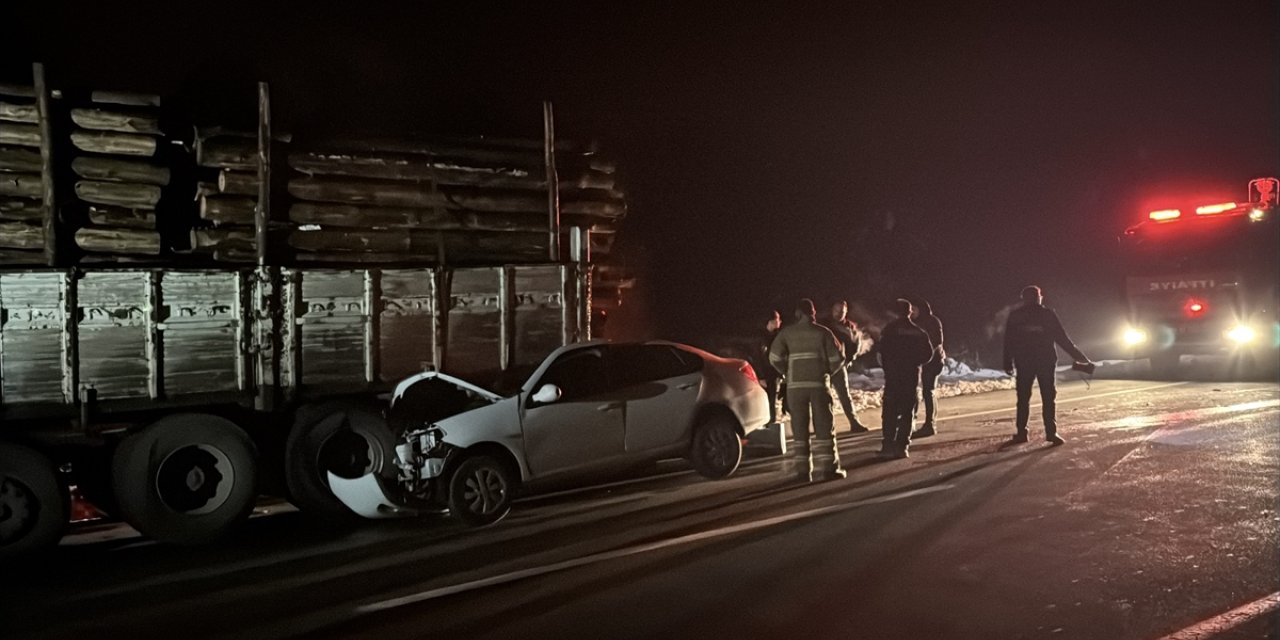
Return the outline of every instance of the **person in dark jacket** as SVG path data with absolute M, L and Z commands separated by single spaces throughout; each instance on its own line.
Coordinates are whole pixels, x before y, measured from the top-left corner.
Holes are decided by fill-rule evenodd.
M 1037 286 L 1031 285 L 1024 288 L 1021 293 L 1022 305 L 1010 312 L 1005 329 L 1003 363 L 1005 372 L 1013 375 L 1016 369 L 1016 431 L 1012 442 L 1028 442 L 1027 429 L 1029 418 L 1032 383 L 1038 383 L 1042 404 L 1042 414 L 1047 442 L 1061 446 L 1065 441 L 1057 432 L 1055 404 L 1056 388 L 1055 372 L 1058 356 L 1055 345 L 1061 347 L 1077 362 L 1088 363 L 1089 359 L 1069 338 L 1055 312 L 1043 306 L 1042 290 Z
M 843 357 L 838 344 L 831 332 L 816 322 L 816 310 L 811 300 L 802 298 L 795 310 L 795 322 L 781 329 L 770 347 L 769 361 L 787 380 L 787 400 L 792 418 L 792 430 L 795 441 L 797 475 L 801 481 L 826 480 L 846 477 L 846 472 L 841 468 L 836 445 L 829 382 L 830 376 L 842 363 Z M 810 418 L 812 414 L 816 448 L 810 451 Z
M 848 371 L 853 361 L 862 354 L 860 350 L 862 343 L 860 330 L 857 324 L 847 318 L 848 305 L 846 301 L 839 301 L 832 305 L 830 317 L 821 324 L 832 332 L 841 346 L 843 354 L 843 362 L 832 376 L 831 381 L 852 433 L 864 433 L 870 430 L 860 423 L 855 412 L 848 384 Z
M 943 342 L 944 338 L 942 322 L 933 313 L 930 303 L 922 298 L 916 298 L 912 300 L 915 311 L 913 322 L 928 334 L 933 350 L 932 358 L 922 367 L 921 378 L 921 397 L 923 402 L 925 417 L 920 429 L 911 434 L 912 438 L 921 438 L 936 435 L 935 419 L 936 413 L 935 390 L 938 378 L 943 370 L 946 354 Z
M 763 325 L 758 332 L 758 340 L 751 355 L 750 362 L 757 374 L 758 378 L 766 393 L 769 405 L 769 424 L 776 423 L 778 419 L 778 404 L 781 375 L 769 362 L 769 350 L 780 329 L 782 324 L 780 312 L 776 310 L 771 310 L 767 313 L 762 315 Z
M 885 377 L 882 402 L 882 423 L 883 445 L 878 455 L 882 457 L 907 458 L 914 412 L 922 365 L 931 360 L 933 349 L 926 332 L 910 320 L 913 308 L 910 302 L 904 299 L 898 299 L 898 318 L 883 328 L 879 345 L 881 362 Z

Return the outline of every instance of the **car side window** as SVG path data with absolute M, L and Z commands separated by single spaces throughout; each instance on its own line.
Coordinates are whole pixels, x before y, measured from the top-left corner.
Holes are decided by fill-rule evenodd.
M 535 389 L 547 384 L 554 384 L 562 390 L 561 401 L 570 401 L 596 395 L 609 390 L 610 382 L 604 361 L 602 349 L 577 349 L 561 356 L 548 367 Z
M 701 369 L 702 361 L 696 356 L 665 345 L 619 345 L 610 352 L 614 376 L 619 382 L 620 386 L 627 386 L 676 377 L 696 372 Z

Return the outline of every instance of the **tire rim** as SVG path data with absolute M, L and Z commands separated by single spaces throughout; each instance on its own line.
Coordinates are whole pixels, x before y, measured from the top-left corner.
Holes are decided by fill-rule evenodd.
M 12 478 L 0 477 L 0 545 L 6 545 L 22 539 L 33 529 L 38 519 L 39 502 L 27 486 Z
M 206 444 L 184 446 L 170 453 L 157 467 L 155 488 L 162 503 L 174 512 L 190 515 L 198 515 L 210 513 L 223 506 L 229 498 L 236 481 L 235 471 L 227 455 L 216 447 Z
M 506 504 L 507 490 L 506 481 L 501 472 L 488 467 L 482 467 L 474 470 L 464 481 L 463 500 L 470 512 L 479 515 L 487 515 L 497 512 Z
M 325 472 L 331 472 L 344 479 L 356 479 L 374 471 L 381 466 L 381 451 L 369 436 L 350 427 L 349 421 L 344 418 L 343 428 L 326 438 L 316 452 L 316 467 L 327 486 L 327 476 Z
M 703 430 L 701 441 L 705 459 L 719 469 L 728 468 L 733 462 L 733 445 L 732 441 L 737 436 L 723 429 L 712 428 Z

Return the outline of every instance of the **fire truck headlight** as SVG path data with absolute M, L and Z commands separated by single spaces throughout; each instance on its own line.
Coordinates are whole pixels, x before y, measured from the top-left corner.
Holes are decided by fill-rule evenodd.
M 1256 338 L 1256 331 L 1250 327 L 1243 325 L 1237 325 L 1226 332 L 1226 337 L 1237 344 L 1245 344 L 1251 342 Z
M 1130 327 L 1125 330 L 1122 336 L 1124 344 L 1128 346 L 1135 346 L 1143 343 L 1147 341 L 1148 337 L 1146 332 L 1140 329 Z

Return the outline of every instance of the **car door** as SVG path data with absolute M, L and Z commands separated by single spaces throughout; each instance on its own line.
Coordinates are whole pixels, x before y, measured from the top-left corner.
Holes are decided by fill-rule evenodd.
M 611 464 L 624 454 L 624 415 L 625 403 L 619 396 L 619 390 L 609 377 L 604 345 L 578 349 L 563 353 L 550 365 L 530 390 L 535 392 L 546 384 L 554 384 L 562 390 L 559 400 L 543 404 L 537 403 L 530 397 L 524 398 L 522 421 L 526 459 L 533 478 L 587 471 Z
M 638 345 L 621 345 L 615 348 L 612 360 L 613 374 L 622 384 L 622 395 L 626 400 L 625 448 L 629 455 L 639 456 L 681 446 L 688 441 L 688 431 L 695 416 L 702 379 L 702 358 L 668 345 L 642 344 Z

